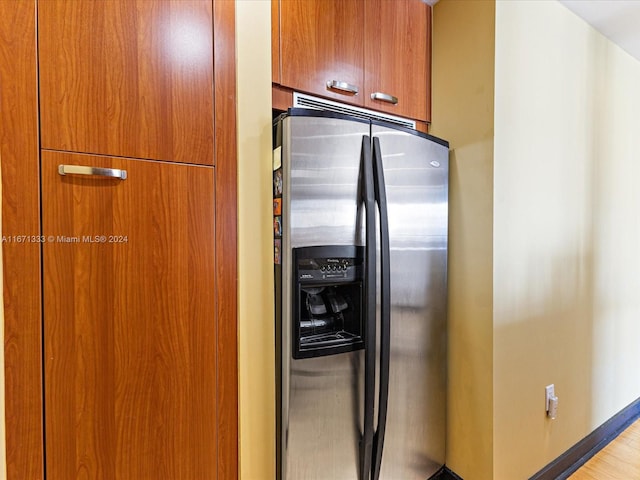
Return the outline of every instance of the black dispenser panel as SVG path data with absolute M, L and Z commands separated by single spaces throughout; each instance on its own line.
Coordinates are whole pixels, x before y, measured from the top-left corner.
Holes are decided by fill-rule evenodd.
M 293 257 L 294 279 L 292 332 L 293 342 L 293 358 L 297 359 L 323 356 L 363 349 L 363 276 L 364 264 L 363 260 L 364 248 L 356 246 L 319 246 L 293 249 Z

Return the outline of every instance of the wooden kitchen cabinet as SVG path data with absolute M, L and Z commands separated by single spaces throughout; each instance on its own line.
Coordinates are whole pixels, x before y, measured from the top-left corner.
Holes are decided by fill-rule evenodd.
M 129 0 L 125 1 L 41 0 L 34 2 L 0 2 L 0 81 L 4 134 L 0 140 L 2 176 L 2 231 L 10 241 L 4 244 L 4 370 L 6 385 L 6 476 L 8 480 L 92 478 L 110 480 L 151 479 L 233 479 L 238 477 L 237 293 L 237 177 L 235 43 L 235 0 Z M 59 165 L 79 165 L 127 170 L 127 179 L 58 173 Z
M 359 105 L 362 105 L 364 42 L 364 32 L 361 27 L 364 23 L 364 5 L 362 0 L 281 0 L 279 5 L 280 19 L 279 25 L 280 35 L 281 84 L 298 90 Z
M 44 295 L 44 367 L 46 423 L 45 436 L 47 478 L 56 479 L 90 478 L 113 479 L 217 479 L 217 386 L 214 167 L 208 167 L 47 151 L 42 152 L 42 215 Z M 100 171 L 97 175 L 59 174 L 59 165 L 96 167 L 126 171 L 126 179 L 113 178 Z
M 365 42 L 365 85 L 364 106 L 368 108 L 418 120 L 430 121 L 430 97 L 431 7 L 420 0 L 366 0 L 365 29 L 368 38 L 380 40 Z M 371 97 L 376 94 L 380 99 Z
M 63 1 L 45 0 L 38 3 L 41 141 L 42 148 L 49 149 L 200 164 L 212 165 L 214 128 L 213 33 L 212 0 L 160 0 L 97 1 L 85 0 Z
M 272 0 L 274 4 L 272 11 L 273 57 L 277 61 L 273 65 L 273 83 L 292 90 L 304 92 L 421 121 L 430 121 L 430 87 L 431 7 L 420 0 Z M 331 87 L 332 82 L 337 83 L 337 87 Z

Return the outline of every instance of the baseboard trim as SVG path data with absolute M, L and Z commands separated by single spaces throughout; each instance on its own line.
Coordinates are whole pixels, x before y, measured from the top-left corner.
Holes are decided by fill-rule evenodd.
M 430 478 L 430 480 L 464 480 L 452 471 L 445 465 L 435 475 Z
M 565 480 L 580 467 L 615 438 L 632 423 L 640 417 L 640 398 L 638 398 L 591 433 L 534 475 L 528 480 Z

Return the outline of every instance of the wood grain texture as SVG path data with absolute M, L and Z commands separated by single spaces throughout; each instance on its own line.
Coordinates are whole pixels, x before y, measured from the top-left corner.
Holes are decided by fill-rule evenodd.
M 233 480 L 238 478 L 238 382 L 237 263 L 237 154 L 236 89 L 235 0 L 215 0 L 213 6 L 214 10 L 215 88 L 215 133 L 216 189 L 215 215 L 216 221 L 216 309 L 218 333 L 217 338 L 218 432 L 218 478 L 222 480 Z
M 40 250 L 39 243 L 28 241 L 17 242 L 11 240 L 3 242 L 4 309 L 5 401 L 7 476 L 8 480 L 43 479 L 42 412 Z M 39 215 L 39 164 L 36 51 L 36 1 L 0 1 L 0 154 L 2 173 L 2 234 L 10 238 L 16 236 L 38 236 L 40 232 Z
M 429 123 L 431 122 L 432 96 L 432 56 L 433 48 L 432 50 L 433 31 L 432 33 L 433 25 L 433 7 L 429 6 L 427 18 L 427 26 L 428 30 L 427 37 L 427 51 L 428 59 L 427 64 L 426 89 L 427 115 L 425 121 Z
M 593 457 L 572 475 L 568 478 L 571 480 L 627 480 L 640 478 L 640 420 L 637 420 L 615 439 Z
M 271 36 L 272 58 L 272 82 L 279 84 L 281 81 L 280 58 L 280 0 L 271 0 Z
M 213 161 L 213 69 L 212 0 L 165 0 L 161 1 L 133 0 L 128 1 L 48 0 L 39 3 L 39 27 L 41 118 L 42 148 L 210 165 Z
M 416 130 L 425 133 L 429 133 L 429 124 L 428 124 L 425 122 L 420 121 L 416 121 Z
M 44 245 L 44 330 L 47 478 L 58 479 L 93 478 L 116 480 L 147 479 L 217 479 L 216 334 L 214 219 L 214 168 L 43 151 L 42 158 L 43 231 L 48 240 Z M 128 170 L 127 180 L 82 175 L 59 176 L 58 164 L 87 165 Z M 94 239 L 104 234 L 106 242 Z
M 281 0 L 280 5 L 281 61 L 281 85 L 357 105 L 363 105 L 364 59 L 364 2 L 360 0 Z M 358 96 L 327 89 L 326 82 L 332 80 L 346 82 L 359 87 L 360 92 Z
M 274 110 L 285 111 L 289 108 L 293 106 L 293 90 L 289 88 L 284 87 L 277 85 L 272 85 L 272 107 Z
M 365 0 L 365 26 L 366 38 L 373 41 L 365 41 L 365 74 L 363 94 L 365 107 L 419 120 L 428 121 L 430 88 L 430 46 L 431 28 L 430 19 L 431 7 L 420 0 Z M 380 100 L 372 100 L 370 95 L 375 92 L 387 93 L 398 98 L 398 103 L 394 105 Z

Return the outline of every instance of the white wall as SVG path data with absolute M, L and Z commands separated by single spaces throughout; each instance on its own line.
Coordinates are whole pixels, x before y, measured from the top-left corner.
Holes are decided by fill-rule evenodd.
M 271 169 L 271 3 L 263 0 L 237 0 L 236 4 L 238 104 L 238 155 L 239 249 L 238 253 L 239 281 L 238 303 L 239 313 L 239 354 L 240 480 L 271 480 L 275 473 L 275 398 L 273 298 L 273 255 Z
M 638 138 L 640 116 L 640 64 L 556 1 L 497 1 L 496 10 L 494 198 L 494 340 L 494 479 L 509 480 L 528 477 L 640 396 L 640 295 L 640 190 L 636 186 L 640 173 L 640 144 Z M 544 385 L 554 382 L 559 400 L 559 416 L 554 422 L 544 417 Z

